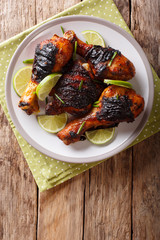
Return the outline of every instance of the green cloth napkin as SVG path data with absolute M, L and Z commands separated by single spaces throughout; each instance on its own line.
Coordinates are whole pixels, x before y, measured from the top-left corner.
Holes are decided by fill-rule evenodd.
M 68 163 L 62 162 L 52 158 L 46 156 L 41 153 L 28 144 L 18 132 L 13 124 L 8 112 L 5 99 L 5 81 L 7 69 L 10 61 L 15 51 L 24 38 L 32 31 L 41 25 L 53 19 L 64 16 L 69 15 L 87 15 L 99 17 L 107 20 L 118 25 L 131 34 L 131 33 L 122 17 L 117 8 L 112 0 L 86 0 L 76 5 L 49 19 L 11 38 L 0 44 L 0 102 L 13 130 L 30 168 L 38 186 L 41 191 L 51 188 L 75 176 L 100 163 L 100 162 L 93 163 L 87 164 L 78 164 Z M 155 92 L 153 108 L 149 119 L 145 127 L 141 133 L 138 137 L 130 146 L 132 146 L 137 143 L 145 139 L 154 134 L 160 130 L 160 113 L 158 108 L 160 105 L 160 81 L 154 70 L 152 68 L 154 79 Z

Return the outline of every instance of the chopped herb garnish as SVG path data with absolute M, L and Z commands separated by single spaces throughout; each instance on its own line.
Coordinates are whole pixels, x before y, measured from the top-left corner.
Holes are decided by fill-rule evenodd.
M 108 65 L 109 66 L 111 66 L 113 60 L 117 54 L 117 52 L 114 52 L 114 53 Z
M 32 64 L 34 61 L 34 59 L 27 59 L 23 61 L 23 63 L 28 64 Z
M 99 103 L 100 103 L 99 99 L 98 101 L 94 102 L 94 105 L 98 104 Z
M 88 44 L 88 41 L 86 41 L 86 44 Z
M 85 123 L 85 121 L 83 122 L 82 123 L 77 132 L 78 135 L 81 131 Z
M 94 103 L 93 107 L 99 107 L 99 105 L 95 105 Z
M 57 98 L 58 99 L 64 104 L 64 102 L 55 92 L 55 95 Z
M 64 34 L 64 32 L 65 32 L 63 27 L 61 26 L 62 33 Z
M 83 80 L 82 79 L 79 85 L 78 90 L 81 90 L 83 84 Z
M 77 46 L 77 41 L 75 41 L 74 49 L 73 56 L 73 60 L 77 59 L 76 58 Z
M 120 95 L 116 95 L 116 99 L 118 100 L 119 96 Z
M 48 98 L 46 96 L 45 101 L 47 105 L 48 103 Z

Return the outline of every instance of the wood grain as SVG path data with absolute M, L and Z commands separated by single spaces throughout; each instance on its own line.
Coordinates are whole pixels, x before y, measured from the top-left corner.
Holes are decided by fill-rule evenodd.
M 80 2 L 80 0 L 73 0 L 65 1 L 67 0 L 53 1 L 55 2 L 48 0 L 36 0 L 36 19 L 37 23 L 39 23 L 44 20 L 55 15 L 72 6 Z
M 131 29 L 137 41 L 138 41 L 145 52 L 150 62 L 154 67 L 154 68 L 160 77 L 160 1 L 158 0 L 132 0 L 131 19 L 132 24 L 131 25 Z
M 139 144 L 134 147 L 133 156 L 133 215 L 132 219 L 133 225 L 133 240 L 155 240 L 160 239 L 160 230 L 159 226 L 160 218 L 160 132 L 145 141 Z M 159 47 L 160 39 L 160 2 L 157 0 L 152 1 L 150 0 L 132 0 L 131 19 L 131 28 L 133 33 L 137 40 L 140 44 L 148 57 L 149 60 L 160 75 L 159 67 L 160 65 L 160 51 Z
M 31 173 L 21 151 L 16 139 L 10 126 L 3 112 L 2 108 L 0 108 L 0 179 L 1 184 L 0 187 L 0 237 L 1 240 L 10 240 L 21 239 L 25 240 L 32 239 L 32 240 L 36 239 L 37 208 L 37 188 Z M 1 0 L 0 3 L 1 18 L 0 31 L 0 42 L 20 32 L 34 24 L 34 15 L 30 9 L 34 10 L 35 6 L 34 1 L 27 2 L 27 1 L 20 2 L 14 1 L 9 1 Z
M 156 240 L 160 239 L 160 230 L 159 226 L 160 218 L 160 156 L 160 134 L 156 134 L 150 138 L 134 147 L 133 162 L 133 240 Z
M 130 1 L 128 0 L 122 0 L 124 1 L 118 0 L 114 0 L 114 2 L 116 5 L 119 11 L 124 19 L 128 26 L 129 28 L 130 26 Z
M 65 239 L 66 240 L 74 239 L 79 240 L 83 239 L 83 212 L 84 194 L 85 180 L 87 174 L 82 174 L 54 188 L 45 192 L 40 194 L 39 212 L 38 231 L 38 240 L 57 240 L 57 239 L 61 240 Z
M 89 179 L 86 184 L 85 195 L 85 214 L 84 237 L 85 240 L 89 239 L 102 240 L 115 240 L 120 239 L 127 240 L 131 239 L 131 207 L 132 167 L 132 150 L 130 149 L 123 152 L 108 160 L 96 167 L 90 170 L 90 174 Z

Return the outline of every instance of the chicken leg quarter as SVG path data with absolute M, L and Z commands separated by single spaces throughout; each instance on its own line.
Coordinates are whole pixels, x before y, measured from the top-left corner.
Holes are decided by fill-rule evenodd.
M 130 89 L 113 85 L 108 86 L 100 96 L 98 106 L 92 109 L 92 110 L 89 114 L 82 118 L 77 119 L 68 123 L 64 129 L 60 131 L 57 135 L 66 145 L 79 141 L 81 136 L 87 130 L 101 126 L 106 128 L 116 126 L 121 122 L 133 122 L 136 117 L 143 111 L 144 107 L 144 100 L 141 96 L 136 94 L 136 92 L 132 89 Z
M 129 80 L 134 77 L 135 73 L 135 68 L 132 62 L 128 60 L 125 56 L 123 56 L 119 50 L 116 50 L 110 47 L 107 47 L 103 48 L 103 47 L 85 43 L 79 39 L 77 37 L 74 31 L 68 30 L 70 31 L 65 32 L 63 37 L 69 40 L 73 43 L 77 40 L 77 53 L 81 56 L 86 60 L 87 60 L 96 78 L 97 79 L 102 80 L 106 78 L 116 80 Z
M 58 37 L 55 33 L 51 39 L 47 40 L 44 41 L 37 45 L 35 52 L 34 61 L 32 69 L 32 74 L 31 79 L 19 102 L 19 107 L 23 110 L 29 115 L 33 113 L 34 112 L 38 112 L 39 109 L 37 96 L 35 93 L 38 84 L 48 75 L 55 72 L 62 72 L 67 63 L 69 62 L 72 57 L 73 51 L 73 44 L 68 40 L 62 37 Z

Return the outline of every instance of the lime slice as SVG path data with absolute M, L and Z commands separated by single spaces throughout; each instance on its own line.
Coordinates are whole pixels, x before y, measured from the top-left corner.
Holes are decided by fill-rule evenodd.
M 23 68 L 19 70 L 18 70 L 13 79 L 13 87 L 18 96 L 21 96 L 25 90 L 29 81 L 30 81 L 32 72 L 32 67 L 30 66 L 28 66 Z
M 114 128 L 108 128 L 104 129 L 101 129 L 89 131 L 86 131 L 85 134 L 87 138 L 91 143 L 99 145 L 102 144 L 104 144 L 111 140 L 114 134 L 115 130 Z
M 42 129 L 43 129 L 48 132 L 52 133 L 56 133 L 63 129 L 65 127 L 67 120 L 67 114 L 65 113 L 61 113 L 63 114 L 55 115 L 42 115 L 37 117 L 38 122 Z
M 63 74 L 58 73 L 54 73 L 52 74 L 51 74 L 45 77 L 39 84 L 36 89 L 36 93 L 38 97 L 39 100 L 44 101 L 45 99 L 48 95 L 54 86 L 55 86 L 59 79 L 62 75 Z
M 109 84 L 111 84 L 119 86 L 128 88 L 132 88 L 132 84 L 128 82 L 124 81 L 116 80 L 110 80 L 106 79 L 105 78 L 104 83 Z
M 100 34 L 95 31 L 91 30 L 84 30 L 86 31 L 82 31 L 81 33 L 84 37 L 88 43 L 88 44 L 99 45 L 103 47 L 105 47 L 105 43 L 104 40 Z

